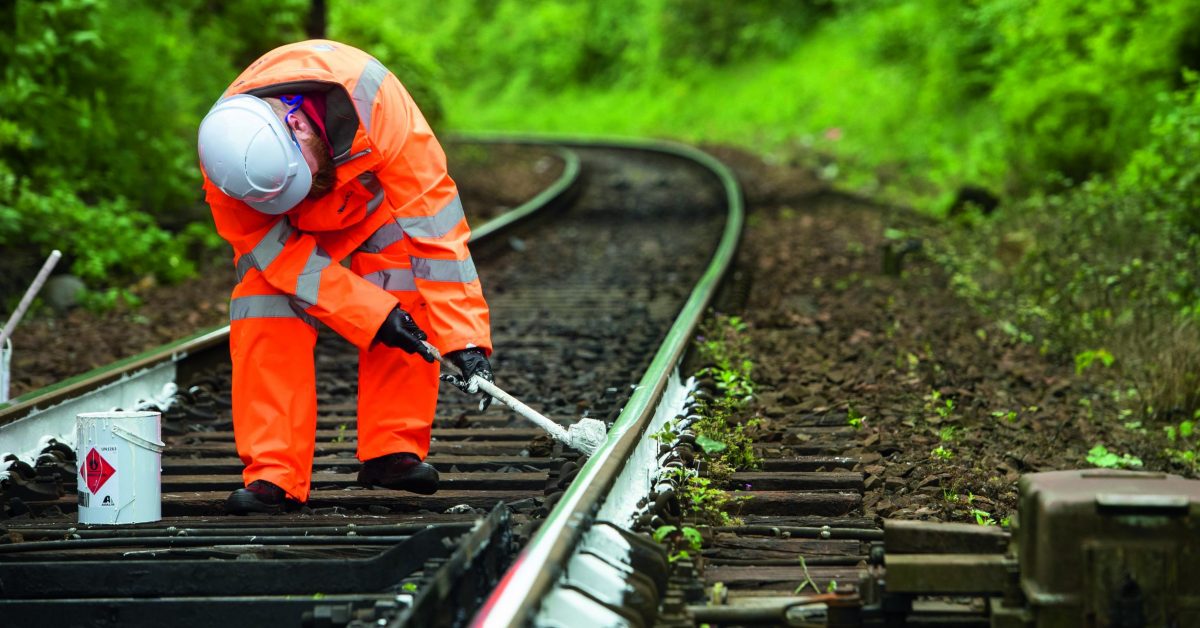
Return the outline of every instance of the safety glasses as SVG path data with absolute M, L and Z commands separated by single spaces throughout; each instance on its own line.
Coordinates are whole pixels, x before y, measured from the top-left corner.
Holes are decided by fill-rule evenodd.
M 300 145 L 288 121 L 289 117 L 302 107 L 303 100 L 303 96 L 298 94 L 293 96 L 281 95 L 280 100 L 286 105 L 290 107 L 284 117 L 284 125 L 288 132 L 293 142 L 299 147 Z

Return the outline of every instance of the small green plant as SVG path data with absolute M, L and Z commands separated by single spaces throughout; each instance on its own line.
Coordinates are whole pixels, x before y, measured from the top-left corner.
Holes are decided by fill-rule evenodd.
M 703 540 L 699 530 L 691 526 L 683 526 L 682 528 L 674 525 L 666 525 L 658 527 L 653 533 L 652 537 L 656 542 L 663 543 L 672 538 L 684 541 L 689 549 L 696 550 L 701 549 Z
M 710 478 L 700 477 L 693 471 L 686 469 L 677 469 L 673 471 L 676 479 L 677 495 L 685 516 L 694 518 L 699 521 L 715 525 L 734 525 L 738 520 L 730 515 L 728 511 L 731 505 L 748 498 L 735 499 L 729 492 L 713 486 Z
M 759 425 L 758 418 L 749 418 L 747 408 L 755 387 L 752 377 L 753 363 L 750 359 L 748 328 L 740 318 L 718 314 L 706 321 L 697 340 L 697 348 L 702 359 L 712 364 L 701 370 L 698 375 L 712 377 L 720 396 L 702 404 L 699 409 L 700 418 L 691 426 L 697 435 L 696 442 L 709 460 L 709 475 L 721 481 L 735 470 L 759 468 L 760 460 L 753 448 L 753 439 L 745 431 Z
M 948 461 L 953 458 L 953 451 L 943 446 L 940 445 L 931 451 L 931 456 L 942 461 Z
M 955 407 L 954 400 L 947 398 L 943 398 L 940 392 L 936 390 L 932 390 L 925 398 L 925 410 L 935 415 L 942 420 L 949 420 Z
M 1010 423 L 1016 422 L 1018 418 L 1018 413 L 1014 410 L 1010 410 L 1006 411 L 993 411 L 990 415 L 998 419 L 1002 419 Z
M 753 447 L 753 438 L 746 432 L 759 424 L 759 418 L 753 418 L 748 409 L 754 393 L 754 383 L 751 377 L 754 363 L 750 360 L 748 328 L 740 318 L 717 314 L 705 321 L 695 344 L 701 359 L 711 364 L 696 373 L 701 377 L 711 377 L 719 394 L 698 404 L 695 409 L 699 417 L 689 427 L 695 434 L 695 444 L 706 463 L 706 477 L 700 477 L 694 470 L 683 468 L 672 470 L 677 499 L 685 516 L 707 523 L 726 525 L 737 521 L 727 512 L 730 505 L 748 498 L 734 498 L 719 486 L 736 470 L 758 468 L 760 461 Z M 676 438 L 675 425 L 668 421 L 652 438 L 660 442 L 671 442 Z
M 1170 425 L 1163 428 L 1166 438 L 1172 445 L 1164 448 L 1163 452 L 1171 460 L 1186 467 L 1194 472 L 1200 469 L 1200 444 L 1194 440 L 1196 422 L 1200 421 L 1200 410 L 1195 411 L 1191 420 L 1185 420 L 1176 425 Z
M 848 406 L 847 414 L 848 422 L 847 420 L 849 426 L 856 430 L 860 430 L 865 424 L 867 417 L 857 412 L 852 406 Z
M 1106 368 L 1111 367 L 1115 360 L 1114 356 L 1106 349 L 1101 348 L 1093 350 L 1087 350 L 1077 353 L 1074 358 L 1076 375 L 1080 375 L 1098 361 Z
M 977 524 L 983 526 L 993 526 L 997 525 L 995 520 L 994 520 L 989 512 L 975 508 L 970 511 L 970 514 L 974 517 Z
M 691 558 L 689 551 L 700 551 L 703 543 L 702 535 L 696 528 L 689 526 L 680 527 L 673 525 L 663 525 L 654 530 L 652 537 L 655 541 L 668 546 L 668 561 L 673 563 L 681 559 Z
M 658 442 L 669 444 L 673 442 L 677 436 L 674 427 L 673 421 L 667 419 L 660 430 L 650 435 L 650 438 Z
M 712 367 L 704 371 L 714 376 L 717 388 L 728 396 L 740 400 L 746 400 L 753 396 L 754 388 L 749 376 L 753 366 L 751 360 L 743 360 L 736 369 L 729 369 Z
M 346 432 L 348 428 L 347 424 L 344 423 L 337 426 L 337 434 L 332 441 L 335 443 L 341 443 L 346 441 Z
M 710 605 L 723 605 L 727 595 L 727 586 L 722 582 L 715 582 L 710 589 L 709 601 Z
M 1182 421 L 1178 426 L 1168 426 L 1163 428 L 1169 441 L 1173 443 L 1185 439 L 1191 438 L 1194 432 L 1195 421 L 1191 420 Z M 1196 411 L 1196 418 L 1200 418 L 1200 411 Z
M 958 429 L 956 426 L 947 426 L 940 429 L 938 433 L 939 439 L 943 442 L 950 442 L 954 440 L 957 435 Z
M 413 582 L 404 582 L 401 587 L 402 591 L 409 593 L 415 593 L 418 589 L 418 585 Z
M 1101 444 L 1096 444 L 1087 454 L 1087 462 L 1097 467 L 1104 468 L 1141 468 L 1144 464 L 1139 458 L 1126 454 L 1119 455 L 1114 452 L 1110 452 L 1106 447 Z
M 807 568 L 806 562 L 803 555 L 799 555 L 798 559 L 803 571 L 805 579 L 796 588 L 793 593 L 794 595 L 799 593 L 810 585 L 815 592 L 819 590 L 815 582 L 812 578 Z

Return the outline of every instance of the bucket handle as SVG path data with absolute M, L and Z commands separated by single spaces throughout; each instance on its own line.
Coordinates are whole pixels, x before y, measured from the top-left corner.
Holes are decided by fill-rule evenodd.
M 149 441 L 138 436 L 116 425 L 112 425 L 111 430 L 113 434 L 129 442 L 134 445 L 160 454 L 164 451 L 165 443 Z

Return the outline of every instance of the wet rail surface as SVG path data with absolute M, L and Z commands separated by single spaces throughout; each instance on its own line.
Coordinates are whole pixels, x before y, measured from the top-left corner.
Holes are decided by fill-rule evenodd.
M 313 625 L 462 624 L 498 577 L 530 528 L 551 508 L 581 462 L 498 403 L 482 416 L 474 411 L 475 400 L 443 384 L 429 459 L 441 473 L 440 491 L 430 497 L 355 485 L 355 350 L 327 329 L 322 329 L 317 349 L 319 417 L 312 494 L 303 511 L 273 516 L 232 517 L 221 511 L 226 495 L 243 484 L 232 435 L 228 365 L 218 365 L 181 384 L 179 402 L 164 414 L 163 520 L 153 524 L 86 526 L 75 524 L 74 461 L 61 460 L 64 497 L 20 502 L 29 511 L 0 522 L 0 613 L 10 625 Z M 722 191 L 694 164 L 680 158 L 612 148 L 582 148 L 583 181 L 575 201 L 497 238 L 471 247 L 492 313 L 496 383 L 548 416 L 566 423 L 580 417 L 614 419 L 712 254 L 725 220 Z

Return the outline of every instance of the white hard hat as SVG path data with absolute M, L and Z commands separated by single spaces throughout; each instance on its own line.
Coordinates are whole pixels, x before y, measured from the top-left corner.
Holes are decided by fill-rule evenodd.
M 293 135 L 267 102 L 251 95 L 239 94 L 220 100 L 200 123 L 198 145 L 201 164 L 210 181 L 230 197 L 243 201 L 260 212 L 275 215 L 286 212 L 304 199 L 311 188 L 312 174 Z

